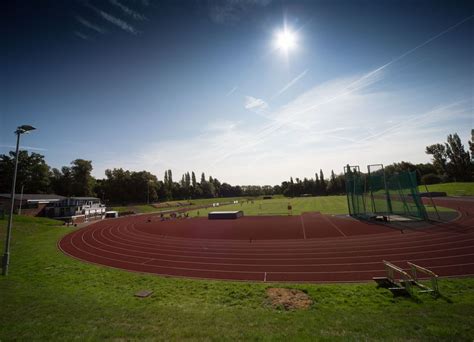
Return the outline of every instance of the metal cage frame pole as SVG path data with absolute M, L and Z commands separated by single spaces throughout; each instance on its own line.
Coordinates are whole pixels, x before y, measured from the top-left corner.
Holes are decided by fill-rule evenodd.
M 372 208 L 371 208 L 373 213 L 376 214 L 377 214 L 376 205 L 375 207 L 375 202 L 373 194 L 373 189 L 370 181 L 371 177 L 370 166 L 372 165 L 368 165 L 367 167 L 368 171 L 368 179 L 369 189 L 371 201 Z
M 353 211 L 354 207 L 354 197 L 356 185 L 355 182 L 355 176 L 350 179 L 349 179 L 348 175 L 352 175 L 356 173 L 358 169 L 359 174 L 360 172 L 360 168 L 358 165 L 352 166 L 348 164 L 348 165 L 343 168 L 345 176 L 346 188 L 346 198 L 348 206 L 350 216 L 358 216 L 356 215 L 360 213 L 356 213 Z M 351 192 L 350 189 L 351 191 L 351 186 L 350 181 L 352 180 L 353 184 L 353 188 Z M 351 168 L 354 168 L 354 171 L 351 171 Z M 351 200 L 350 201 L 349 196 L 351 196 Z M 365 203 L 364 206 L 365 208 Z
M 11 232 L 12 228 L 14 207 L 15 199 L 15 192 L 16 182 L 18 163 L 18 157 L 20 137 L 20 130 L 16 131 L 17 137 L 15 157 L 15 165 L 14 170 L 12 187 L 11 196 L 11 203 L 10 212 L 7 230 L 5 243 L 5 247 L 4 254 L 2 260 L 2 275 L 8 275 L 8 271 L 10 259 L 10 252 Z
M 399 196 L 400 196 L 402 200 L 405 213 L 406 216 L 412 216 L 411 214 L 411 210 L 408 207 L 408 205 L 405 194 L 404 195 L 400 180 L 400 175 L 399 177 L 398 175 L 397 180 L 399 191 Z M 413 185 L 412 186 L 413 188 Z
M 17 176 L 19 151 L 20 135 L 28 132 L 35 129 L 34 127 L 27 125 L 19 126 L 15 132 L 17 136 L 15 158 L 15 165 L 14 170 L 12 187 L 11 196 L 11 203 L 9 219 L 7 229 L 4 254 L 2 260 L 2 275 L 7 277 L 8 273 L 10 260 L 10 250 L 11 234 L 13 222 L 13 216 L 15 200 L 16 180 Z
M 387 186 L 386 176 L 383 164 L 371 164 L 367 166 L 369 174 L 370 176 L 370 167 L 373 166 L 381 166 L 381 171 L 382 171 L 384 187 L 386 196 L 387 208 L 388 212 L 387 213 L 388 220 L 390 221 L 390 215 L 393 214 L 393 209 L 391 203 L 390 193 Z M 374 200 L 372 196 L 372 200 L 374 204 Z M 372 194 L 372 190 L 371 188 L 371 192 Z
M 414 201 L 419 212 L 422 216 L 423 221 L 424 220 L 428 220 L 428 214 L 419 194 L 418 186 L 417 185 L 416 172 L 410 172 L 408 173 L 411 186 L 411 191 L 413 198 Z M 439 218 L 439 214 L 436 207 L 435 208 Z
M 416 172 L 420 177 L 420 183 L 424 183 L 423 184 L 428 195 L 429 195 L 430 201 L 435 210 L 437 216 L 439 221 L 441 221 L 441 217 L 438 210 L 436 205 L 431 194 L 431 193 L 428 188 L 426 182 L 422 182 L 422 177 L 421 172 L 417 169 L 416 168 Z M 419 196 L 419 191 L 417 194 L 419 198 L 420 202 L 424 209 L 423 209 L 425 217 L 426 220 L 430 220 L 430 219 L 427 212 L 420 195 Z
M 390 215 L 393 214 L 393 210 L 390 195 L 389 190 L 387 186 L 387 184 L 385 172 L 383 164 L 379 164 L 382 166 L 382 171 L 383 175 L 384 185 L 386 193 L 387 198 L 388 210 L 388 219 L 390 222 Z
M 343 169 L 344 171 L 345 178 L 346 192 L 346 199 L 349 212 L 349 215 L 352 216 L 353 214 L 351 208 L 349 197 L 350 196 L 349 189 L 350 187 L 348 175 L 350 172 L 350 170 L 347 170 L 347 168 L 345 165 Z

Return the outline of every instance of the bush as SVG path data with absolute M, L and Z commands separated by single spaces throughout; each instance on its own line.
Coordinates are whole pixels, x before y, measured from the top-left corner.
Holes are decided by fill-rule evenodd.
M 427 184 L 425 185 L 436 184 L 441 183 L 442 179 L 439 175 L 432 173 L 428 173 L 430 174 L 423 175 L 421 178 L 421 184 Z

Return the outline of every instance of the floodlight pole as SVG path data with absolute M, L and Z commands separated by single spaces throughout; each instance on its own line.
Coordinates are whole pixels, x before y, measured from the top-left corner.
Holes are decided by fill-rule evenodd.
M 22 204 L 23 196 L 24 188 L 24 184 L 22 184 L 21 191 L 20 199 L 19 208 L 18 215 L 21 215 Z
M 10 246 L 11 234 L 13 219 L 13 215 L 15 199 L 15 193 L 16 181 L 18 165 L 18 159 L 19 149 L 20 135 L 27 132 L 35 129 L 34 127 L 25 125 L 19 127 L 15 132 L 17 135 L 16 149 L 15 156 L 15 166 L 14 170 L 11 197 L 11 205 L 8 225 L 7 229 L 7 233 L 5 243 L 5 249 L 4 254 L 2 260 L 2 275 L 6 276 L 8 275 L 8 271 L 10 256 Z

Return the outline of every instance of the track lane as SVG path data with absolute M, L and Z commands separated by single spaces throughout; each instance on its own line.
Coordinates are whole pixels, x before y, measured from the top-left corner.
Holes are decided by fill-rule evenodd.
M 411 261 L 429 268 L 443 276 L 456 276 L 474 274 L 474 236 L 472 203 L 464 204 L 451 200 L 443 204 L 460 207 L 461 215 L 457 221 L 401 233 L 382 225 L 369 224 L 350 219 L 327 216 L 316 213 L 287 218 L 277 223 L 280 217 L 248 217 L 244 220 L 225 223 L 223 231 L 217 231 L 220 221 L 188 220 L 165 222 L 154 220 L 148 221 L 145 215 L 114 220 L 102 221 L 67 235 L 58 244 L 64 253 L 88 262 L 135 271 L 171 276 L 237 280 L 272 281 L 366 281 L 384 272 L 381 260 L 386 259 L 401 266 Z M 350 230 L 350 234 L 335 236 L 335 226 L 345 232 Z M 167 235 L 174 227 L 179 227 L 171 235 Z M 206 222 L 212 222 L 206 232 Z M 274 232 L 276 239 L 268 239 Z

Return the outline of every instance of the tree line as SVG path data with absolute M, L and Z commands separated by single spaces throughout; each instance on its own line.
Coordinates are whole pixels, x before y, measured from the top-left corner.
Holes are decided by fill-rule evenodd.
M 65 196 L 97 196 L 107 203 L 119 204 L 138 203 L 150 203 L 158 201 L 203 198 L 271 195 L 282 194 L 289 197 L 308 195 L 319 196 L 341 194 L 345 194 L 345 180 L 343 174 L 337 174 L 332 170 L 328 179 L 321 170 L 314 174 L 314 178 L 291 178 L 278 185 L 238 185 L 234 186 L 210 176 L 206 177 L 203 171 L 198 178 L 194 171 L 182 174 L 180 178 L 174 179 L 172 170 L 165 170 L 162 181 L 157 176 L 147 171 L 131 171 L 120 168 L 106 169 L 104 179 L 95 179 L 92 175 L 93 166 L 91 161 L 80 159 L 73 160 L 69 166 L 64 166 L 60 169 L 52 168 L 46 163 L 43 155 L 34 152 L 20 151 L 18 157 L 17 192 L 23 187 L 23 193 L 54 193 Z M 416 171 L 419 184 L 430 184 L 453 181 L 472 181 L 474 172 L 473 151 L 474 147 L 473 140 L 469 141 L 470 152 L 465 150 L 458 135 L 450 134 L 445 143 L 427 146 L 425 152 L 432 156 L 433 163 L 413 164 L 409 162 L 394 163 L 386 166 L 385 170 L 387 174 L 403 171 Z M 0 155 L 0 193 L 10 193 L 13 174 L 15 152 Z

